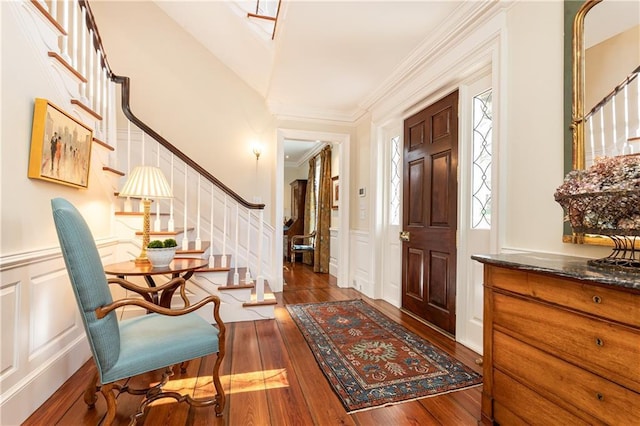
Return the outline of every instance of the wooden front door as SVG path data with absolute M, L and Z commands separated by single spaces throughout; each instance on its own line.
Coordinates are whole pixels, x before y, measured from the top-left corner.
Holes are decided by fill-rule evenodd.
M 457 91 L 431 105 L 404 121 L 403 224 L 404 238 L 402 252 L 402 304 L 403 308 L 455 336 L 456 259 L 458 135 L 458 93 Z

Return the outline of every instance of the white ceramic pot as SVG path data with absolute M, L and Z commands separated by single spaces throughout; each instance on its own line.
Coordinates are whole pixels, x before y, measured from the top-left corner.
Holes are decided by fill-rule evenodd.
M 173 259 L 175 255 L 177 247 L 171 247 L 167 248 L 147 248 L 147 256 L 149 260 L 154 268 L 159 267 L 167 267 Z

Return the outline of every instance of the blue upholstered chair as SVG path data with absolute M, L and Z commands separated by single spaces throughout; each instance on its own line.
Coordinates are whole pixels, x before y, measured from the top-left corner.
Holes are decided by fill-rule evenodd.
M 185 401 L 194 406 L 215 406 L 215 413 L 221 417 L 225 402 L 225 396 L 219 377 L 219 370 L 225 351 L 225 327 L 219 316 L 220 299 L 216 296 L 210 296 L 190 306 L 184 291 L 185 281 L 181 278 L 172 279 L 166 286 L 178 286 L 185 304 L 185 308 L 175 309 L 164 308 L 151 303 L 148 294 L 145 300 L 138 298 L 127 298 L 113 301 L 109 287 L 109 283 L 116 283 L 141 294 L 158 290 L 141 287 L 121 279 L 107 280 L 95 242 L 85 221 L 76 208 L 63 198 L 52 199 L 53 216 L 65 263 L 81 315 L 97 369 L 96 375 L 85 392 L 84 398 L 89 407 L 95 406 L 98 390 L 104 395 L 107 405 L 107 413 L 104 424 L 111 425 L 116 415 L 115 391 L 146 395 L 135 414 L 131 415 L 131 425 L 143 415 L 147 404 L 160 398 L 171 397 L 180 402 Z M 216 353 L 217 357 L 213 370 L 213 381 L 217 394 L 209 399 L 196 399 L 173 392 L 162 392 L 162 387 L 172 374 L 172 365 Z M 144 389 L 131 389 L 116 382 L 129 377 L 164 368 L 163 380 L 158 385 Z M 126 305 L 136 305 L 146 309 L 150 314 L 118 321 L 115 310 Z M 194 311 L 212 302 L 216 326 L 211 325 Z

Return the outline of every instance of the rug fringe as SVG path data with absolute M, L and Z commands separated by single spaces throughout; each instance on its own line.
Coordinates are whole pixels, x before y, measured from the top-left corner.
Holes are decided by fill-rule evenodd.
M 478 384 L 472 385 L 462 388 L 454 389 L 448 391 L 440 392 L 431 395 L 427 395 L 410 399 L 394 402 L 390 402 L 385 404 L 362 408 L 349 411 L 347 409 L 347 414 L 353 414 L 361 412 L 393 406 L 424 399 L 440 396 L 451 393 L 467 390 L 478 387 L 482 387 L 482 383 Z

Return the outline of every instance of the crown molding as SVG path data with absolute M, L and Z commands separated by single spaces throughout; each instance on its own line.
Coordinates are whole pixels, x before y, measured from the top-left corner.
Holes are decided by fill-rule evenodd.
M 271 113 L 279 120 L 306 121 L 319 122 L 324 124 L 341 125 L 347 125 L 352 126 L 358 119 L 364 115 L 367 111 L 358 107 L 351 111 L 337 110 L 330 110 L 307 106 L 298 105 L 300 106 L 285 105 L 280 102 L 267 100 L 267 106 Z
M 460 6 L 454 11 L 446 21 L 446 25 L 442 26 L 423 41 L 391 74 L 377 89 L 359 103 L 359 108 L 370 112 L 375 105 L 387 97 L 391 93 L 411 79 L 420 68 L 446 50 L 452 48 L 465 39 L 468 35 L 485 22 L 507 7 L 500 2 L 462 2 Z

